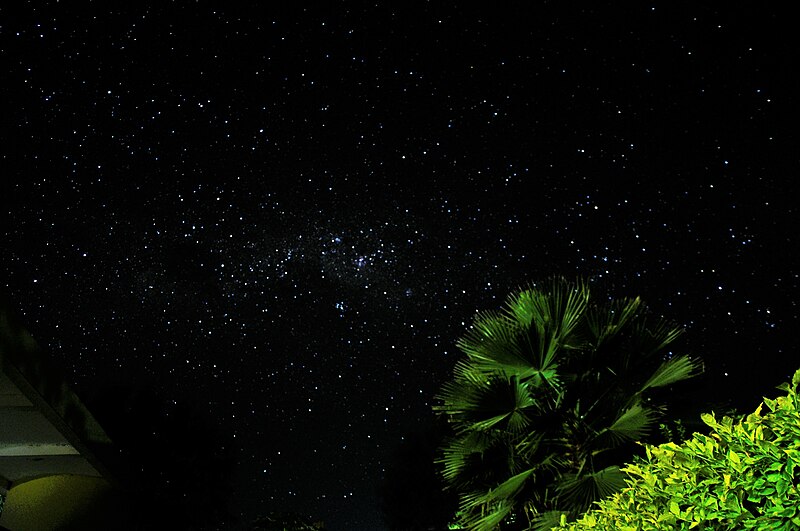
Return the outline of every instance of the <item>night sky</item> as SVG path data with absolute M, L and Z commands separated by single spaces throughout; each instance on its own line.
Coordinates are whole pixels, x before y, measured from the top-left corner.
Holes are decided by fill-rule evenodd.
M 0 157 L 0 281 L 25 323 L 80 396 L 100 396 L 109 385 L 149 388 L 174 407 L 191 403 L 221 432 L 213 442 L 231 456 L 230 487 L 217 492 L 242 524 L 273 510 L 293 510 L 324 521 L 332 531 L 384 530 L 376 491 L 398 445 L 431 420 L 435 395 L 459 356 L 454 344 L 478 310 L 498 308 L 513 288 L 557 274 L 590 276 L 599 296 L 642 296 L 652 310 L 686 326 L 685 350 L 705 359 L 707 372 L 695 387 L 709 402 L 728 398 L 750 410 L 798 367 L 800 272 L 798 246 L 798 46 L 790 15 L 774 2 L 510 2 L 470 7 L 441 2 L 225 2 L 18 2 L 0 7 Z

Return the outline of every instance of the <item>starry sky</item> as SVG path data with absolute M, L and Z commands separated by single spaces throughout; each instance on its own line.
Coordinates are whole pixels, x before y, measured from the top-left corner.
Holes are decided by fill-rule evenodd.
M 231 455 L 230 488 L 220 493 L 241 523 L 272 510 L 294 510 L 325 521 L 331 531 L 385 530 L 376 493 L 395 447 L 432 417 L 433 397 L 459 357 L 454 344 L 478 310 L 496 308 L 518 286 L 556 274 L 589 276 L 602 296 L 641 295 L 652 309 L 687 327 L 686 350 L 705 359 L 707 372 L 697 385 L 701 397 L 732 400 L 749 409 L 800 366 L 795 331 L 800 324 L 798 242 L 798 49 L 783 6 L 753 2 L 510 2 L 469 6 L 439 2 L 199 2 L 18 2 L 0 7 L 0 56 L 6 66 L 0 82 L 0 281 L 29 328 L 81 396 L 93 396 L 109 385 L 150 387 L 171 404 L 189 403 L 205 412 L 222 434 L 215 443 Z

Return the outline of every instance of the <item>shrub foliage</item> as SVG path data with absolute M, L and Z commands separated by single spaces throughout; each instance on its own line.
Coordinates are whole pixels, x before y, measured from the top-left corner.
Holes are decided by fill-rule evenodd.
M 791 382 L 780 386 L 787 394 L 776 399 L 765 399 L 755 412 L 736 421 L 727 416 L 719 420 L 712 414 L 703 414 L 702 419 L 712 430 L 709 436 L 696 433 L 681 445 L 671 443 L 646 447 L 646 458 L 637 459 L 622 470 L 628 474 L 627 487 L 603 501 L 577 521 L 569 524 L 563 523 L 553 531 L 575 531 L 589 529 L 601 531 L 632 531 L 696 529 L 709 530 L 800 530 L 800 402 L 797 395 L 800 373 L 798 369 Z

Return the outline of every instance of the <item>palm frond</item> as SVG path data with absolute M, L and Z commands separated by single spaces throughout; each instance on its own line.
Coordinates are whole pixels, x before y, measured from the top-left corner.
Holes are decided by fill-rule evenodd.
M 531 469 L 513 476 L 487 491 L 472 492 L 461 496 L 460 501 L 460 509 L 462 513 L 462 523 L 466 525 L 468 529 L 494 530 L 512 511 L 516 505 L 515 499 L 524 486 L 526 480 L 535 472 Z
M 478 312 L 473 320 L 473 324 L 468 331 L 466 336 L 472 338 L 477 342 L 479 342 L 484 339 L 503 339 L 509 331 L 513 329 L 513 321 L 509 321 L 504 314 L 495 310 L 488 310 L 486 311 Z
M 531 431 L 514 445 L 515 453 L 520 456 L 521 459 L 527 462 L 531 462 L 531 458 L 539 452 L 545 440 L 545 434 L 537 431 Z
M 543 388 L 551 392 L 560 393 L 562 390 L 561 378 L 558 372 L 558 364 L 552 364 L 549 369 L 544 370 L 532 368 L 528 370 L 520 372 L 518 376 L 520 379 L 526 381 L 528 385 L 537 388 Z
M 535 471 L 535 469 L 529 469 L 511 477 L 491 490 L 486 495 L 487 502 L 492 502 L 511 499 L 521 490 L 525 482 Z
M 508 374 L 515 374 L 535 367 L 532 356 L 522 339 L 524 331 L 518 324 L 507 316 L 492 312 L 485 312 L 478 315 L 473 325 L 464 336 L 457 341 L 458 348 L 465 353 L 473 366 L 478 370 L 489 373 L 498 371 L 502 371 Z
M 624 488 L 626 476 L 618 466 L 611 466 L 592 473 L 579 475 L 575 474 L 566 475 L 560 479 L 556 487 L 561 505 L 566 509 L 578 511 L 584 511 L 595 501 L 606 497 Z
M 484 388 L 488 385 L 488 381 L 480 382 L 473 382 L 462 380 L 450 380 L 443 385 L 441 391 L 434 397 L 442 403 L 433 406 L 433 410 L 442 412 L 447 415 L 453 420 L 458 420 L 478 407 L 480 400 L 480 396 Z
M 534 515 L 531 519 L 531 525 L 530 529 L 533 531 L 549 531 L 554 527 L 559 526 L 562 514 L 567 514 L 563 511 L 557 510 L 550 510 Z
M 649 434 L 657 417 L 656 412 L 650 408 L 645 407 L 637 402 L 622 412 L 611 425 L 599 431 L 592 446 L 603 449 L 610 449 L 616 447 L 625 442 L 641 440 Z
M 443 477 L 449 481 L 455 481 L 467 468 L 472 457 L 480 455 L 491 447 L 497 440 L 490 435 L 483 432 L 468 432 L 457 436 L 448 440 L 442 451 L 441 457 L 434 460 L 435 464 L 443 465 L 442 472 Z
M 642 392 L 650 388 L 663 387 L 695 376 L 702 372 L 702 363 L 685 355 L 679 355 L 667 360 L 662 363 L 642 386 L 639 392 Z
M 475 367 L 486 372 L 501 371 L 509 375 L 524 377 L 532 372 L 552 370 L 559 349 L 576 349 L 580 343 L 569 336 L 579 323 L 588 305 L 589 293 L 587 285 L 582 281 L 571 283 L 559 277 L 549 282 L 545 289 L 531 288 L 513 294 L 508 298 L 503 312 L 487 311 L 478 314 L 469 330 L 457 342 L 457 346 L 464 352 Z
M 471 500 L 464 502 L 463 496 L 458 524 L 464 528 L 473 531 L 496 531 L 502 522 L 511 514 L 513 507 L 510 503 L 504 502 L 499 502 L 495 503 L 490 506 L 473 504 Z
M 512 340 L 517 330 L 514 322 L 510 320 L 504 315 L 495 311 L 485 311 L 476 315 L 472 325 L 467 331 L 462 338 L 458 340 L 457 345 L 469 356 L 484 354 L 478 349 L 484 344 L 489 341 L 496 343 L 501 343 Z
M 552 299 L 557 312 L 558 320 L 558 337 L 560 339 L 570 334 L 577 325 L 587 309 L 590 297 L 590 291 L 587 284 L 582 279 L 574 283 L 570 283 L 562 280 L 559 284 L 562 290 L 557 290 L 554 282 L 553 296 Z
M 506 305 L 506 311 L 529 330 L 529 346 L 537 358 L 537 366 L 547 369 L 553 361 L 559 349 L 573 346 L 568 338 L 580 321 L 587 307 L 590 295 L 588 285 L 582 280 L 572 283 L 562 278 L 554 278 L 548 282 L 545 289 L 526 289 L 508 298 Z
M 488 372 L 478 367 L 470 361 L 464 359 L 457 361 L 453 371 L 454 380 L 461 382 L 465 382 L 469 385 L 474 386 L 480 386 L 485 385 L 488 381 L 497 371 Z
M 481 401 L 476 408 L 477 415 L 483 413 L 485 417 L 483 420 L 476 420 L 473 424 L 474 429 L 482 431 L 500 427 L 512 433 L 519 433 L 531 422 L 525 410 L 533 406 L 534 402 L 529 393 L 526 384 L 516 378 L 506 379 L 497 378 L 489 388 L 480 396 Z
M 642 357 L 648 357 L 658 353 L 664 350 L 686 331 L 682 328 L 662 318 L 642 318 L 637 322 L 634 336 L 638 341 L 637 349 Z
M 596 348 L 618 334 L 639 314 L 642 307 L 641 298 L 637 297 L 632 299 L 628 298 L 618 299 L 601 306 L 594 306 L 588 309 L 585 315 L 585 323 L 590 335 L 592 344 Z
M 524 429 L 531 420 L 525 411 L 536 405 L 529 392 L 527 384 L 515 377 L 509 378 L 494 376 L 485 382 L 473 384 L 469 382 L 452 380 L 444 384 L 441 393 L 437 396 L 444 402 L 433 409 L 444 412 L 455 422 L 469 422 L 469 429 L 480 431 L 495 429 L 503 429 L 515 434 Z

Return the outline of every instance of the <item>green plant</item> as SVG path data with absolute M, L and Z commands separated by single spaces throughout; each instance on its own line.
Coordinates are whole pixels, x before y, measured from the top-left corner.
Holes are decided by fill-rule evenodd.
M 550 529 L 564 512 L 574 517 L 588 509 L 592 502 L 623 488 L 625 476 L 618 469 L 639 449 L 634 443 L 649 436 L 665 413 L 665 403 L 651 392 L 688 378 L 700 370 L 698 361 L 669 352 L 682 330 L 648 313 L 639 298 L 595 301 L 586 282 L 557 279 L 511 294 L 502 311 L 481 312 L 457 346 L 466 354 L 455 366 L 453 379 L 444 385 L 434 409 L 447 417 L 456 435 L 442 448 L 440 461 L 447 484 L 459 493 L 460 503 L 457 524 L 469 530 L 490 530 L 502 525 L 521 529 L 533 520 L 539 529 Z
M 601 501 L 578 521 L 552 528 L 561 531 L 574 531 L 590 529 L 600 531 L 635 531 L 701 529 L 710 530 L 776 530 L 787 531 L 800 529 L 800 401 L 797 394 L 800 374 L 798 369 L 790 384 L 782 384 L 779 389 L 786 391 L 786 395 L 773 400 L 767 399 L 751 414 L 736 421 L 727 416 L 718 421 L 713 413 L 702 415 L 702 419 L 713 431 L 707 436 L 696 433 L 682 444 L 668 443 L 656 447 L 646 446 L 646 458 L 637 460 L 621 470 L 628 474 L 627 487 L 606 500 Z

